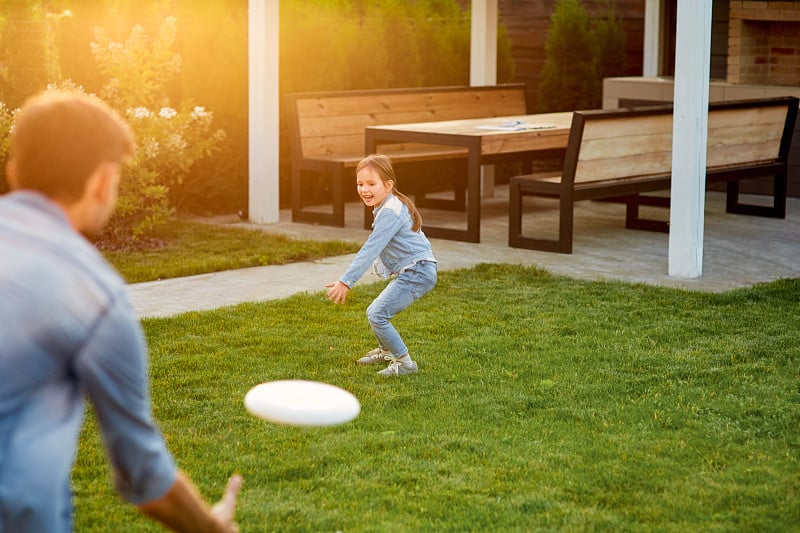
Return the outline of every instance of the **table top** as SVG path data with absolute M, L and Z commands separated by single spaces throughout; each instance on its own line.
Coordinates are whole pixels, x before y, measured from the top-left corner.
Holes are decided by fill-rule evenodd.
M 433 141 L 446 136 L 455 144 L 468 145 L 476 139 L 480 140 L 482 155 L 566 147 L 573 114 L 572 112 L 553 113 L 522 115 L 417 123 L 371 126 L 366 129 L 383 134 L 401 133 L 405 136 L 413 135 L 416 142 Z

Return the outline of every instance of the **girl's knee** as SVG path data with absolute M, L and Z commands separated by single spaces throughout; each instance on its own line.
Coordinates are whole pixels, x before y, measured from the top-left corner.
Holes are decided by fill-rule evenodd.
M 375 325 L 381 325 L 387 323 L 388 319 L 385 313 L 381 307 L 376 305 L 374 303 L 368 307 L 366 311 L 366 316 L 369 323 Z

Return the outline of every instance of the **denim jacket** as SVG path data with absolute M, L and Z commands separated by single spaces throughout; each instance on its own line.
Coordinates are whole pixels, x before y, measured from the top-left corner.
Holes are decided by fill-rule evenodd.
M 346 273 L 339 280 L 350 288 L 356 283 L 378 258 L 390 273 L 397 274 L 423 260 L 435 261 L 430 243 L 422 231 L 412 231 L 412 218 L 406 205 L 397 197 L 391 193 L 384 201 L 373 209 L 374 222 L 372 232 L 352 262 Z

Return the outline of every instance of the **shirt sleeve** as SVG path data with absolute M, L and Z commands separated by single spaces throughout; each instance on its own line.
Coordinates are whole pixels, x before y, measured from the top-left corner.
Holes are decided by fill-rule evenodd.
M 350 288 L 354 285 L 372 265 L 387 245 L 400 229 L 402 222 L 400 216 L 390 209 L 382 208 L 375 220 L 373 230 L 367 240 L 361 248 L 345 273 L 339 280 Z
M 93 404 L 114 475 L 115 486 L 123 498 L 136 505 L 159 498 L 165 494 L 176 480 L 177 472 L 176 466 L 163 438 L 152 417 L 146 345 L 143 332 L 126 298 L 119 295 L 98 321 L 89 340 L 75 362 L 74 369 Z

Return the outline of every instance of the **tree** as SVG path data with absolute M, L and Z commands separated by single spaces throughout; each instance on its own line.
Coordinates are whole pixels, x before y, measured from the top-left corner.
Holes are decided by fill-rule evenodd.
M 546 58 L 538 89 L 537 109 L 542 112 L 600 108 L 602 96 L 602 79 L 615 73 L 623 64 L 624 38 L 611 1 L 606 3 L 606 16 L 593 21 L 584 8 L 580 0 L 558 0 L 551 18 L 551 27 L 545 47 Z

